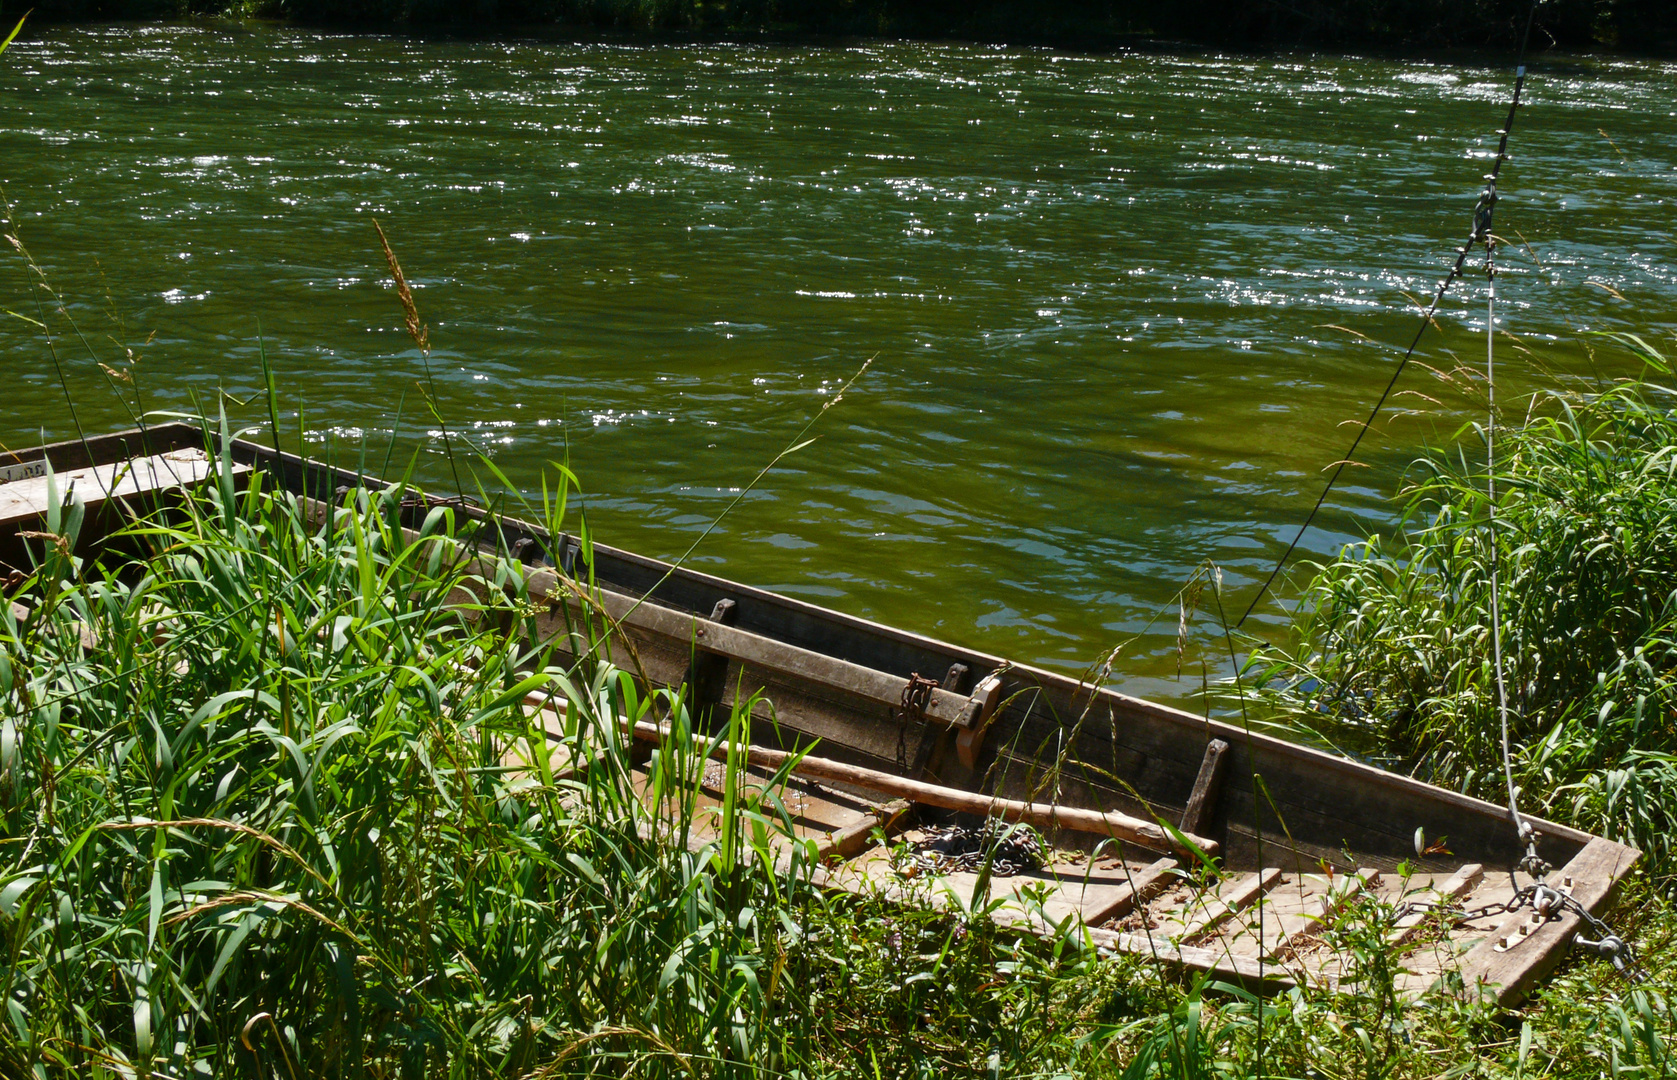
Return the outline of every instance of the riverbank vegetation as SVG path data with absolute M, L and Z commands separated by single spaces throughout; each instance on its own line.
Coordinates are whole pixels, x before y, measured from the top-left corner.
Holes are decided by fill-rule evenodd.
M 1523 809 L 1639 846 L 1662 877 L 1676 872 L 1677 786 L 1677 632 L 1677 399 L 1660 384 L 1638 380 L 1593 391 L 1537 397 L 1530 416 L 1501 434 L 1494 484 L 1498 494 L 1492 527 L 1485 464 L 1471 457 L 1473 438 L 1421 462 L 1400 523 L 1389 536 L 1373 536 L 1317 570 L 1304 595 L 1293 644 L 1254 650 L 1246 674 L 1277 717 L 1386 756 L 1399 769 L 1500 804 L 1507 801 L 1491 629 L 1493 582 L 1496 588 L 1517 785 Z M 1662 349 L 1637 337 L 1622 339 L 1652 379 L 1669 373 Z
M 1634 988 L 1600 961 L 1578 960 L 1515 1017 L 1445 994 L 1408 1002 L 1396 992 L 1382 911 L 1370 904 L 1335 922 L 1331 941 L 1356 979 L 1356 994 L 1307 987 L 1265 1001 L 1220 983 L 1191 983 L 1142 957 L 1104 957 L 1071 925 L 1043 939 L 966 911 L 825 894 L 776 794 L 777 783 L 704 767 L 709 753 L 746 738 L 743 712 L 708 739 L 689 728 L 678 700 L 648 695 L 590 650 L 606 626 L 577 622 L 565 658 L 524 634 L 532 603 L 515 563 L 462 561 L 452 510 L 432 509 L 416 537 L 398 528 L 403 485 L 311 506 L 220 461 L 211 482 L 166 515 L 135 519 L 98 562 L 72 555 L 83 512 L 73 496 L 37 536 L 37 562 L 0 602 L 0 947 L 7 951 L 0 1073 L 21 1076 L 320 1076 L 1201 1077 L 1664 1076 L 1673 1073 L 1671 852 L 1657 842 L 1613 922 L 1641 948 L 1646 984 Z M 1517 732 L 1530 808 L 1641 840 L 1664 774 L 1614 779 L 1673 752 L 1663 630 L 1677 571 L 1669 561 L 1669 479 L 1677 422 L 1662 390 L 1631 385 L 1554 409 L 1512 436 L 1503 487 L 1507 638 L 1534 721 Z M 1437 466 L 1419 491 L 1415 529 L 1402 540 L 1356 549 L 1321 573 L 1299 649 L 1267 655 L 1275 711 L 1359 723 L 1413 713 L 1377 734 L 1426 754 L 1436 779 L 1481 777 L 1487 715 L 1472 468 Z M 626 723 L 653 715 L 674 719 L 652 762 L 650 793 L 634 788 Z M 565 479 L 536 514 L 556 531 L 568 523 Z M 1429 692 L 1397 658 L 1426 651 L 1440 681 Z
M 993 0 L 978 4 L 939 0 L 350 0 L 45 0 L 32 5 L 39 20 L 110 20 L 225 15 L 285 18 L 309 24 L 352 26 L 528 29 L 543 26 L 634 33 L 724 35 L 852 35 L 1033 43 L 1100 49 L 1153 39 L 1224 47 L 1511 48 L 1518 42 L 1529 0 L 1188 0 L 1167 6 L 1140 0 Z M 1535 46 L 1667 54 L 1677 53 L 1677 12 L 1664 0 L 1551 0 L 1538 6 Z

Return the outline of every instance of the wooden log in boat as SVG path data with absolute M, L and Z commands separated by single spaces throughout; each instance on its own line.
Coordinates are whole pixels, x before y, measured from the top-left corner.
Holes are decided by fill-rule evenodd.
M 836 861 L 826 878 L 838 887 L 891 887 L 902 869 L 869 843 L 880 831 L 912 849 L 931 827 L 1010 807 L 1041 807 L 1043 790 L 1057 793 L 1052 809 L 1013 812 L 1039 824 L 1053 849 L 1043 866 L 988 883 L 993 895 L 1013 897 L 1001 917 L 1040 930 L 1046 920 L 1081 919 L 1100 948 L 1134 952 L 1255 985 L 1339 978 L 1319 930 L 1367 901 L 1395 906 L 1418 895 L 1476 907 L 1512 898 L 1507 874 L 1523 852 L 1505 809 L 1409 778 L 1024 665 L 599 544 L 591 546 L 456 502 L 457 514 L 478 532 L 482 565 L 525 576 L 531 596 L 548 600 L 536 626 L 565 656 L 571 627 L 584 617 L 609 627 L 607 657 L 655 687 L 686 687 L 699 721 L 752 705 L 759 763 L 816 746 L 833 779 L 794 776 L 786 791 L 798 833 Z M 208 446 L 199 427 L 171 424 L 19 452 L 0 463 L 0 573 L 27 565 L 48 501 L 41 477 L 79 475 L 77 490 L 90 507 L 80 552 L 91 556 L 128 509 L 162 505 L 172 490 L 205 482 L 224 451 L 238 472 L 307 498 L 324 515 L 354 487 L 385 488 L 377 479 L 237 439 Z M 1577 927 L 1572 916 L 1536 923 L 1524 909 L 1499 922 L 1409 919 L 1391 930 L 1408 985 L 1421 989 L 1452 968 L 1507 1003 L 1516 1000 L 1560 960 Z M 1599 913 L 1638 857 L 1633 849 L 1559 824 L 1538 822 L 1545 858 L 1560 867 L 1549 883 Z M 1177 822 L 1218 852 L 1222 881 L 1160 856 L 1161 821 Z M 1415 829 L 1450 838 L 1451 856 L 1415 854 Z M 964 896 L 982 885 L 970 873 L 940 873 L 946 892 Z M 405 524 L 418 529 L 433 500 L 404 499 Z M 1105 823 L 1094 838 L 1064 827 L 1073 820 Z M 1114 841 L 1113 821 L 1140 823 Z
M 811 755 L 798 755 L 779 750 L 753 746 L 744 748 L 746 760 L 753 766 L 774 772 L 786 767 L 800 776 L 833 781 L 929 806 L 1015 823 L 1024 823 L 1043 830 L 1063 829 L 1117 839 L 1155 850 L 1176 849 L 1192 853 L 1191 845 L 1204 855 L 1215 856 L 1218 846 L 1214 840 L 1183 833 L 1180 840 L 1158 824 L 1115 812 L 1016 801 L 950 788 Z M 643 722 L 634 725 L 633 737 L 656 744 L 670 735 L 669 726 Z M 713 755 L 725 759 L 729 752 L 727 745 L 719 743 Z

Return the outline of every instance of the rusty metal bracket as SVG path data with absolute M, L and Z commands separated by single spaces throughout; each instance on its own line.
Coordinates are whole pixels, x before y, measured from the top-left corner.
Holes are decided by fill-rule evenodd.
M 1002 683 L 999 673 L 993 673 L 979 682 L 961 710 L 958 725 L 960 729 L 955 741 L 958 760 L 969 769 L 975 768 L 982 747 L 986 729 L 1001 699 Z

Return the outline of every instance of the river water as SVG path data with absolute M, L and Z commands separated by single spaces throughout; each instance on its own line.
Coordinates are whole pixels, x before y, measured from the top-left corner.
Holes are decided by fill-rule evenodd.
M 1018 659 L 1077 671 L 1127 640 L 1115 677 L 1128 690 L 1186 703 L 1217 654 L 1203 622 L 1178 678 L 1174 594 L 1204 560 L 1222 566 L 1230 607 L 1241 607 L 1292 534 L 1392 368 L 1469 217 L 1511 91 L 1511 72 L 1492 63 L 1279 56 L 1093 55 L 907 42 L 811 47 L 423 40 L 217 24 L 42 28 L 0 58 L 0 176 L 25 242 L 86 340 L 73 334 L 12 251 L 0 263 L 0 307 L 51 323 L 54 349 L 24 320 L 0 319 L 0 441 L 15 447 L 73 435 L 58 368 L 88 431 L 126 426 L 131 406 L 97 364 L 133 376 L 146 409 L 214 408 L 218 389 L 243 400 L 258 390 L 261 347 L 279 370 L 282 404 L 318 452 L 409 460 L 433 483 L 448 477 L 419 389 L 427 362 L 407 336 L 371 222 L 384 224 L 410 277 L 433 344 L 428 367 L 441 413 L 525 490 L 567 453 L 600 538 L 653 556 L 677 555 L 866 360 L 873 366 L 811 432 L 819 438 L 765 478 L 692 556 L 695 567 Z M 1677 330 L 1677 64 L 1548 58 L 1534 64 L 1504 175 L 1501 394 L 1510 400 L 1568 377 L 1631 373 L 1623 354 L 1587 332 Z M 1304 546 L 1311 558 L 1389 520 L 1407 462 L 1477 414 L 1479 390 L 1415 367 L 1404 376 L 1401 416 L 1380 425 Z M 1483 275 L 1454 292 L 1420 357 L 1438 371 L 1483 363 Z M 1279 634 L 1285 609 L 1270 604 L 1249 624 Z M 228 403 L 242 423 L 259 423 L 263 409 Z

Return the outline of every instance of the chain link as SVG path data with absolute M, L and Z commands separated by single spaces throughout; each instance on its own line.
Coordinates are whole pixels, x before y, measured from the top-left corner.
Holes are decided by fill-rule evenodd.
M 932 692 L 940 686 L 937 680 L 924 677 L 915 672 L 910 675 L 901 695 L 896 753 L 896 763 L 899 771 L 906 771 L 908 765 L 906 753 L 906 732 L 910 723 L 917 723 L 921 726 L 920 741 L 924 740 L 926 723 L 925 710 L 930 703 Z
M 958 871 L 978 872 L 988 859 L 992 877 L 1009 877 L 1034 870 L 1045 864 L 1043 849 L 1035 831 L 991 821 L 981 828 L 927 826 L 922 829 L 923 838 L 912 845 L 908 865 L 914 872 L 941 875 Z

